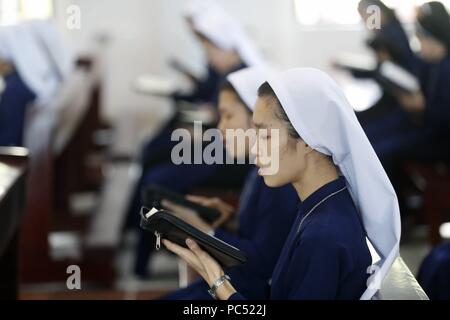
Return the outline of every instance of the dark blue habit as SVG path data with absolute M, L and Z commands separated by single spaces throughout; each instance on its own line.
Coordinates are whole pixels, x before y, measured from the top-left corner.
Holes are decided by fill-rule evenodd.
M 248 256 L 248 262 L 241 266 L 225 270 L 232 280 L 237 289 L 251 299 L 267 299 L 269 292 L 268 283 L 290 229 L 295 220 L 299 204 L 299 198 L 294 188 L 290 185 L 279 188 L 270 188 L 265 185 L 263 178 L 257 175 L 257 170 L 253 169 L 248 175 L 240 201 L 240 207 L 238 213 L 238 234 L 233 234 L 218 228 L 215 233 L 216 237 L 246 252 Z M 200 280 L 186 288 L 176 291 L 163 299 L 170 300 L 197 300 L 212 299 L 208 292 L 208 286 L 205 281 Z
M 359 215 L 347 188 L 345 178 L 341 177 L 336 180 L 327 184 L 316 191 L 301 203 L 296 222 L 293 225 L 280 257 L 273 273 L 270 299 L 359 299 L 365 290 L 368 277 L 366 271 L 372 262 L 371 256 L 366 241 L 366 234 Z M 240 291 L 229 298 L 232 300 L 244 299 L 244 295 Z M 300 222 L 305 218 L 303 224 Z
M 13 72 L 5 77 L 5 88 L 0 98 L 0 146 L 23 146 L 23 136 L 26 110 L 27 106 L 36 98 L 35 94 L 28 87 L 17 72 Z
M 363 123 L 362 125 L 378 156 L 383 163 L 393 158 L 397 159 L 410 158 L 414 158 L 414 152 L 419 146 L 433 145 L 433 148 L 427 148 L 427 157 L 431 159 L 438 158 L 443 149 L 442 145 L 447 145 L 450 140 L 450 90 L 448 90 L 448 83 L 450 83 L 450 56 L 435 64 L 427 63 L 418 58 L 416 62 L 415 72 L 421 83 L 422 90 L 426 100 L 426 107 L 424 113 L 418 117 L 411 115 L 401 107 L 395 108 L 389 113 L 382 116 L 370 123 Z
M 445 243 L 438 246 L 431 251 L 423 261 L 418 274 L 418 281 L 428 296 L 432 300 L 450 300 L 450 243 Z

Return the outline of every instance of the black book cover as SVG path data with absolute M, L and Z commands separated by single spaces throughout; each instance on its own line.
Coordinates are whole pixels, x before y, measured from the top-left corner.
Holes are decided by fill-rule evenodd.
M 157 248 L 158 250 L 162 239 L 166 239 L 179 245 L 187 248 L 186 239 L 191 239 L 195 241 L 207 252 L 220 263 L 222 267 L 227 268 L 237 266 L 246 262 L 247 256 L 244 252 L 214 237 L 199 230 L 167 211 L 154 208 L 150 210 L 146 208 L 141 208 L 141 220 L 140 224 L 141 228 L 152 233 L 157 237 Z

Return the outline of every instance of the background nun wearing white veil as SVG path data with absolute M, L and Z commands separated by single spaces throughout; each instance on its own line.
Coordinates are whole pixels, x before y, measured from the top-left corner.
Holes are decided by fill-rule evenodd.
M 24 120 L 27 106 L 32 102 L 36 102 L 36 105 L 43 106 L 49 102 L 56 92 L 58 85 L 56 79 L 52 73 L 47 58 L 39 46 L 29 28 L 22 25 L 3 27 L 0 33 L 0 59 L 1 63 L 4 67 L 1 75 L 4 80 L 4 88 L 1 93 L 0 102 L 0 145 L 7 146 L 22 146 L 23 140 Z
M 4 80 L 4 87 L 1 93 L 0 106 L 0 145 L 9 146 L 22 146 L 26 108 L 33 102 L 38 107 L 44 107 L 50 104 L 59 87 L 74 67 L 74 57 L 63 41 L 56 27 L 52 22 L 36 20 L 23 23 L 15 26 L 3 27 L 0 32 L 0 60 L 3 67 L 0 75 Z
M 220 87 L 228 75 L 249 66 L 260 66 L 264 63 L 258 51 L 237 21 L 213 1 L 193 2 L 187 11 L 186 15 L 193 31 L 200 41 L 207 57 L 208 63 L 208 74 L 205 79 L 197 82 L 195 90 L 188 95 L 177 93 L 172 97 L 177 101 L 181 100 L 200 104 L 213 113 L 217 113 L 217 106 Z M 142 153 L 141 160 L 143 172 L 135 190 L 128 214 L 129 218 L 128 225 L 137 225 L 138 212 L 142 204 L 141 194 L 150 184 L 156 184 L 183 194 L 195 187 L 222 187 L 241 188 L 250 166 L 236 164 L 232 165 L 208 164 L 203 163 L 194 165 L 188 164 L 175 165 L 171 159 L 172 148 L 179 142 L 171 140 L 172 131 L 181 125 L 176 116 L 167 124 L 163 127 L 156 137 L 147 143 Z M 134 270 L 136 275 L 142 278 L 147 278 L 148 262 L 154 246 L 150 245 L 154 242 L 153 236 L 141 231 Z
M 36 97 L 34 93 L 15 69 L 13 65 L 0 58 L 0 77 L 3 78 L 3 87 L 0 91 L 0 146 L 23 146 L 23 136 L 25 116 L 27 107 Z
M 196 79 L 194 88 L 190 93 L 176 92 L 172 97 L 178 101 L 186 101 L 198 103 L 207 103 L 215 106 L 217 103 L 220 84 L 223 82 L 227 75 L 235 71 L 248 67 L 260 65 L 259 54 L 249 38 L 245 34 L 238 22 L 214 2 L 207 2 L 201 1 L 196 5 L 191 4 L 187 9 L 185 13 L 185 18 L 190 29 L 200 44 L 205 56 L 207 65 L 207 74 L 201 79 Z M 223 30 L 230 30 L 230 32 L 223 32 Z
M 314 69 L 292 69 L 280 74 L 275 74 L 261 87 L 253 118 L 255 124 L 259 131 L 258 144 L 254 148 L 261 174 L 268 186 L 275 187 L 291 183 L 302 201 L 296 221 L 293 225 L 272 277 L 271 299 L 370 299 L 376 292 L 393 261 L 397 257 L 400 232 L 399 208 L 394 190 L 344 94 L 333 80 L 322 72 Z M 190 239 L 186 241 L 190 250 L 164 240 L 165 247 L 179 255 L 198 272 L 210 286 L 217 285 L 216 294 L 219 299 L 245 299 L 233 288 L 232 280 L 227 279 L 219 264 Z M 264 155 L 270 155 L 263 147 L 272 148 L 271 144 L 275 144 L 279 152 L 279 169 L 274 174 L 261 164 Z M 381 258 L 376 267 L 370 268 L 372 261 L 366 238 L 370 240 Z M 279 136 L 278 142 L 260 129 L 277 129 Z M 369 278 L 368 270 L 376 270 L 375 274 Z
M 20 75 L 31 91 L 37 96 L 36 100 L 37 106 L 46 106 L 52 99 L 56 93 L 60 85 L 60 81 L 54 71 L 49 58 L 42 45 L 35 36 L 39 31 L 30 22 L 18 25 L 3 27 L 0 32 L 0 59 L 11 64 Z
M 177 102 L 186 102 L 193 103 L 203 109 L 215 114 L 221 84 L 225 81 L 227 76 L 233 72 L 249 67 L 264 65 L 264 59 L 257 48 L 236 19 L 235 19 L 214 1 L 198 0 L 189 1 L 184 11 L 184 16 L 191 30 L 195 35 L 201 45 L 207 61 L 207 74 L 199 80 L 183 69 L 184 74 L 194 82 L 193 89 L 189 92 L 177 91 L 170 96 Z M 151 140 L 147 141 L 141 153 L 141 163 L 145 170 L 168 160 L 172 149 L 176 143 L 171 140 L 172 131 L 179 125 L 176 113 L 159 131 Z M 137 191 L 132 206 L 129 211 L 131 216 L 139 211 L 140 205 Z M 180 187 L 175 187 L 180 192 Z

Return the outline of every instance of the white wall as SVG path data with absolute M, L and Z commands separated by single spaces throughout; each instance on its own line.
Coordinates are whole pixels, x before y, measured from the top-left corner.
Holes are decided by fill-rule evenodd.
M 172 55 L 195 67 L 194 70 L 200 70 L 201 62 L 201 53 L 180 17 L 185 0 L 56 0 L 57 18 L 70 44 L 77 50 L 82 50 L 87 47 L 92 36 L 98 32 L 106 31 L 112 36 L 112 42 L 106 58 L 107 67 L 105 100 L 108 116 L 113 117 L 130 108 L 143 109 L 161 109 L 161 101 L 134 94 L 129 88 L 129 83 L 138 75 L 145 72 L 165 74 L 169 71 L 165 63 L 166 59 Z M 224 7 L 239 18 L 269 59 L 284 67 L 297 66 L 313 66 L 328 70 L 330 58 L 341 50 L 358 52 L 364 50 L 363 43 L 364 34 L 361 27 L 347 30 L 323 30 L 307 31 L 302 29 L 295 20 L 292 0 L 220 0 Z M 81 8 L 82 18 L 82 29 L 72 31 L 65 29 L 66 9 L 69 4 L 76 4 Z

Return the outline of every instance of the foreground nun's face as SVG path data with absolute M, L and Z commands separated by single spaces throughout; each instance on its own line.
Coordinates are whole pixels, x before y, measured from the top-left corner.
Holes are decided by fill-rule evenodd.
M 287 126 L 282 120 L 277 117 L 278 105 L 275 99 L 271 97 L 262 97 L 257 100 L 253 117 L 253 121 L 257 131 L 257 143 L 253 146 L 251 151 L 256 157 L 256 164 L 259 168 L 259 175 L 263 176 L 266 184 L 270 187 L 279 187 L 296 181 L 305 165 L 304 153 L 299 142 L 299 139 L 295 139 L 289 136 Z

